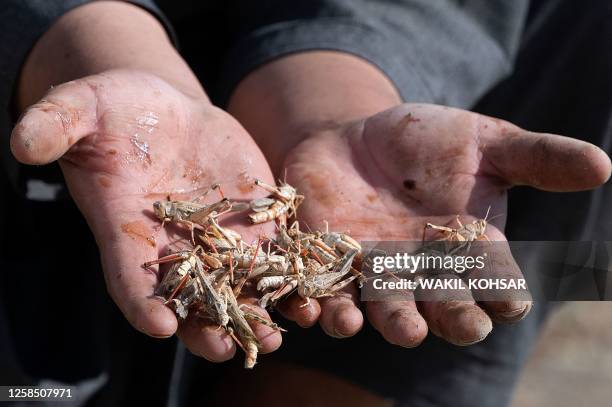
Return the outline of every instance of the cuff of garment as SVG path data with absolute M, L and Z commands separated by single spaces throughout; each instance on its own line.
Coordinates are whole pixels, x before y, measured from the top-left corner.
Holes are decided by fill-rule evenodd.
M 241 79 L 260 66 L 275 59 L 294 53 L 318 50 L 326 50 L 344 52 L 363 58 L 380 69 L 393 83 L 403 99 L 407 100 L 406 90 L 410 91 L 410 100 L 431 101 L 433 96 L 426 83 L 412 67 L 404 63 L 401 56 L 410 52 L 408 43 L 400 51 L 397 44 L 382 31 L 363 23 L 348 19 L 330 19 L 326 20 L 308 21 L 300 20 L 278 23 L 261 28 L 240 40 L 228 54 L 224 62 L 223 75 L 218 87 L 219 105 L 226 106 L 233 91 Z
M 5 169 L 14 185 L 16 182 L 18 165 L 10 153 L 9 140 L 10 131 L 14 124 L 12 102 L 19 73 L 29 53 L 37 41 L 50 27 L 58 18 L 76 7 L 92 2 L 91 0 L 3 0 L 3 4 L 0 10 L 0 71 L 0 123 L 2 159 Z M 152 0 L 131 0 L 130 3 L 141 7 L 153 14 L 165 27 L 172 41 L 177 44 L 175 35 L 169 23 Z

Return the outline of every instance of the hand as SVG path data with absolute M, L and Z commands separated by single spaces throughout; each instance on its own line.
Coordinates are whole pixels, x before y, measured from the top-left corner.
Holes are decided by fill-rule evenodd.
M 100 250 L 108 291 L 125 316 L 136 329 L 155 337 L 168 337 L 177 330 L 177 321 L 172 311 L 152 295 L 159 276 L 140 267 L 144 262 L 165 254 L 174 237 L 166 230 L 159 230 L 159 222 L 151 216 L 152 203 L 174 193 L 194 190 L 194 195 L 216 182 L 222 183 L 225 193 L 233 198 L 249 197 L 266 193 L 246 187 L 242 174 L 255 174 L 268 182 L 273 182 L 270 170 L 260 151 L 245 130 L 229 115 L 211 105 L 205 97 L 188 96 L 158 77 L 138 71 L 114 70 L 76 80 L 53 88 L 37 103 L 27 109 L 15 127 L 11 139 L 11 148 L 16 158 L 23 163 L 38 165 L 58 160 L 73 198 L 92 229 Z M 191 319 L 178 328 L 178 335 L 192 352 L 213 361 L 226 360 L 234 355 L 235 345 L 223 330 L 210 326 L 203 329 Z M 262 352 L 269 352 L 280 346 L 281 335 L 260 324 L 253 326 L 263 345 Z M 235 229 L 249 242 L 265 229 L 234 225 Z M 267 316 L 264 310 L 259 309 L 260 314 Z
M 554 135 L 531 133 L 506 122 L 465 111 L 432 105 L 404 104 L 365 119 L 310 131 L 303 141 L 289 151 L 286 157 L 287 179 L 306 199 L 298 211 L 299 219 L 312 228 L 322 228 L 322 221 L 327 219 L 331 231 L 348 231 L 357 240 L 420 240 L 426 221 L 441 225 L 450 224 L 458 213 L 466 223 L 484 216 L 490 205 L 492 214 L 499 215 L 488 227 L 487 234 L 492 241 L 504 241 L 507 190 L 514 185 L 528 185 L 548 191 L 574 191 L 596 188 L 610 177 L 610 160 L 604 152 L 589 143 Z M 467 291 L 467 297 L 460 301 L 424 302 L 417 304 L 411 299 L 404 301 L 366 302 L 365 307 L 369 321 L 389 342 L 407 347 L 416 346 L 426 337 L 428 327 L 436 334 L 455 344 L 464 345 L 482 340 L 492 329 L 491 318 L 498 321 L 515 321 L 525 316 L 530 308 L 530 302 L 513 300 L 476 303 Z M 363 322 L 357 289 L 352 287 L 340 295 L 312 303 L 308 317 L 295 311 L 297 299 L 285 307 L 285 312 L 303 325 L 310 325 L 319 318 L 321 326 L 328 334 L 338 337 L 352 336 L 361 328 Z M 497 268 L 498 273 L 518 278 L 521 272 L 511 258 L 511 264 Z
M 461 215 L 464 222 L 483 217 L 490 205 L 492 215 L 500 215 L 486 231 L 491 240 L 505 240 L 502 232 L 505 220 L 506 190 L 513 185 L 531 185 L 545 190 L 566 191 L 594 188 L 607 180 L 610 174 L 610 160 L 600 149 L 587 143 L 557 136 L 529 133 L 505 122 L 464 111 L 434 105 L 400 105 L 401 99 L 392 81 L 376 66 L 356 56 L 334 51 L 309 51 L 286 56 L 267 63 L 244 78 L 232 94 L 228 109 L 247 129 L 262 149 L 274 171 L 281 177 L 287 167 L 287 181 L 294 184 L 306 199 L 298 211 L 299 219 L 312 228 L 321 228 L 325 219 L 334 231 L 349 231 L 354 238 L 365 240 L 420 240 L 426 221 L 441 225 L 453 223 L 456 215 Z M 466 345 L 483 339 L 492 328 L 491 318 L 509 321 L 520 319 L 529 311 L 530 301 L 504 300 L 484 303 L 482 310 L 467 291 L 461 301 L 448 301 L 444 294 L 440 300 L 417 304 L 408 296 L 406 301 L 368 302 L 365 307 L 370 322 L 389 342 L 404 346 L 415 346 L 426 336 L 428 324 L 434 333 L 456 344 Z M 345 294 L 315 302 L 310 307 L 298 308 L 304 302 L 295 296 L 284 304 L 284 313 L 304 327 L 318 321 L 326 332 L 338 338 L 355 334 L 363 324 L 356 289 L 352 288 Z M 492 264 L 501 274 L 520 276 L 516 265 L 510 257 L 506 265 Z

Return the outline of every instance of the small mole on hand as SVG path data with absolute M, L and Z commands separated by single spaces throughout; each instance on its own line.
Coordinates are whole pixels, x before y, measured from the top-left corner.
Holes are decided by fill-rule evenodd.
M 410 179 L 407 179 L 403 181 L 403 186 L 407 189 L 411 190 L 415 188 L 416 187 L 416 183 L 415 181 Z

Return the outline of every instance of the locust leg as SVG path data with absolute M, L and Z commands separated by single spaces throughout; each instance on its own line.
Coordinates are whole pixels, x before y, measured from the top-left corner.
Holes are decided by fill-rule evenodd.
M 352 276 L 348 278 L 329 287 L 324 293 L 316 295 L 316 298 L 329 297 L 335 296 L 336 292 L 341 290 L 358 277 L 356 276 Z M 305 307 L 310 304 L 310 297 L 305 297 L 306 302 L 300 306 L 300 308 Z
M 193 250 L 189 251 L 183 251 L 170 254 L 159 258 L 155 260 L 145 262 L 142 266 L 145 269 L 153 265 L 158 264 L 164 264 L 170 262 L 175 262 L 181 260 L 185 260 L 199 251 L 203 251 L 202 246 L 198 245 Z
M 233 261 L 233 257 L 230 252 L 229 259 L 229 266 L 230 280 L 230 284 L 233 284 L 234 282 L 234 274 Z
M 359 276 L 353 275 L 352 276 L 331 286 L 329 289 L 329 293 L 332 295 L 336 292 L 342 289 L 358 277 Z
M 241 291 L 243 286 L 253 270 L 253 268 L 257 258 L 257 255 L 261 246 L 262 240 L 262 239 L 261 235 L 258 239 L 258 241 L 247 275 L 237 284 L 233 291 L 235 296 L 238 297 Z
M 146 269 L 153 265 L 157 264 L 161 264 L 183 260 L 187 259 L 191 254 L 190 252 L 177 252 L 179 253 L 174 253 L 160 258 L 156 260 L 148 261 L 141 266 Z
M 276 195 L 280 192 L 279 191 L 277 187 L 267 184 L 257 179 L 255 181 L 255 185 L 256 185 L 269 192 Z
M 294 199 L 292 200 L 291 205 L 287 213 L 287 216 L 292 217 L 297 217 L 297 209 L 302 203 L 304 199 L 305 198 L 301 195 L 296 195 Z
M 193 198 L 192 202 L 196 202 L 198 201 L 209 194 L 211 191 L 215 190 L 219 190 L 219 192 L 221 196 L 222 200 L 224 197 L 221 188 L 220 184 L 217 183 L 212 185 L 203 193 L 194 199 Z
M 451 236 L 457 234 L 457 229 L 454 229 L 446 226 L 442 226 L 436 225 L 429 223 L 427 223 L 424 228 L 423 233 L 422 240 L 422 244 L 424 244 L 426 231 L 428 229 L 432 229 L 450 234 Z
M 259 300 L 259 304 L 262 308 L 266 308 L 271 298 L 274 294 L 274 292 L 270 292 L 272 293 L 267 293 L 262 296 Z
M 210 224 L 212 227 L 213 233 L 219 237 L 221 241 L 222 239 L 226 240 L 231 246 L 235 248 L 237 246 L 237 242 L 224 228 L 219 225 L 214 216 L 209 219 Z
M 185 225 L 189 228 L 191 238 L 191 242 L 194 246 L 196 244 L 195 241 L 195 232 L 194 234 L 195 229 L 203 230 L 205 229 L 201 226 L 195 223 L 188 220 L 184 220 L 183 219 L 176 221 L 179 223 Z
M 243 344 L 238 338 L 235 334 L 233 328 L 229 327 L 226 328 L 226 332 L 246 354 L 247 350 Z
M 288 332 L 277 324 L 253 312 L 247 312 L 243 311 L 244 317 L 248 320 L 252 320 L 267 326 L 275 330 L 283 332 Z M 245 308 L 251 311 L 251 308 L 245 304 L 241 304 L 239 307 L 240 309 Z
M 182 277 L 179 283 L 169 296 L 165 303 L 166 305 L 170 303 L 175 297 L 182 288 L 183 288 L 190 276 L 191 275 L 187 274 L 186 275 Z
M 433 229 L 441 231 L 443 231 L 451 233 L 456 232 L 456 229 L 444 226 L 440 226 L 429 223 L 427 223 L 425 227 L 425 229 Z
M 264 308 L 267 306 L 268 302 L 275 303 L 280 299 L 290 294 L 296 288 L 298 283 L 297 280 L 292 280 L 287 282 L 274 292 L 265 294 L 260 300 L 260 305 Z
M 457 215 L 456 217 L 456 221 L 460 228 L 463 228 L 464 226 L 461 221 L 460 219 L 460 215 Z
M 422 247 L 425 243 L 426 232 L 428 228 L 427 225 L 429 224 L 426 224 L 423 229 L 421 245 Z
M 305 301 L 304 304 L 300 305 L 300 308 L 303 308 L 309 306 L 311 301 L 310 302 L 310 297 L 305 297 Z

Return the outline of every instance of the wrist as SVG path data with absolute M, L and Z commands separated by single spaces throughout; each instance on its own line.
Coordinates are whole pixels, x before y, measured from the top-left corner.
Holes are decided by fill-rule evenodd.
M 59 18 L 37 42 L 25 62 L 18 82 L 16 96 L 17 107 L 22 110 L 42 97 L 50 87 L 79 78 L 115 69 L 139 70 L 156 75 L 191 97 L 201 98 L 206 96 L 195 76 L 173 47 L 164 28 L 155 17 L 142 8 L 127 3 L 115 1 L 97 1 L 75 8 Z
M 392 83 L 383 72 L 365 60 L 349 54 L 339 52 L 317 51 L 290 55 L 268 63 L 250 74 L 241 81 L 231 97 L 228 110 L 243 124 L 259 145 L 276 173 L 281 169 L 285 156 L 290 149 L 311 135 L 345 123 L 365 118 L 401 103 L 399 94 Z

